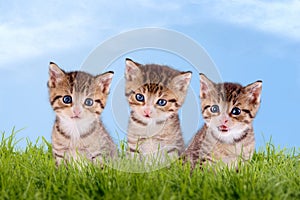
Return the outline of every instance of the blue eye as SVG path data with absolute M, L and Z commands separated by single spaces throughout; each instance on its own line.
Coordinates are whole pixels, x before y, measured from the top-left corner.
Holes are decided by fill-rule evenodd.
M 144 102 L 144 96 L 142 94 L 138 93 L 139 94 L 135 94 L 137 95 L 135 96 L 137 101 Z
M 157 101 L 157 105 L 161 106 L 165 106 L 167 103 L 168 102 L 164 99 L 160 99 Z
M 92 106 L 93 104 L 93 99 L 89 98 L 87 98 L 84 103 L 84 104 L 88 106 Z
M 71 104 L 72 102 L 72 97 L 69 95 L 65 95 L 63 98 L 63 102 L 66 104 Z
M 231 114 L 235 115 L 239 115 L 241 112 L 241 111 L 238 107 L 234 107 L 231 112 Z
M 219 106 L 217 105 L 212 105 L 210 109 L 211 112 L 214 113 L 218 113 L 219 111 Z

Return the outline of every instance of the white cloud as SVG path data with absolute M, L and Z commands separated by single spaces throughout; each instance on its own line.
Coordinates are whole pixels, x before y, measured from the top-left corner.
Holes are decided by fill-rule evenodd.
M 13 60 L 22 59 L 28 57 L 32 57 L 40 55 L 50 50 L 57 50 L 66 49 L 73 45 L 75 41 L 79 44 L 81 43 L 82 39 L 86 36 L 85 32 L 80 30 L 75 27 L 83 23 L 80 19 L 71 18 L 60 21 L 53 21 L 46 24 L 40 26 L 30 27 L 26 27 L 4 24 L 0 25 L 0 38 L 1 36 L 0 44 L 1 48 L 0 50 L 1 60 L 1 64 L 4 64 Z
M 76 15 L 74 12 L 64 11 L 59 7 L 64 6 L 57 3 L 52 5 L 48 3 L 38 1 L 30 3 L 27 2 L 23 3 L 16 3 L 12 1 L 4 5 L 0 9 L 1 14 L 0 19 L 0 47 L 1 45 L 0 54 L 1 58 L 0 63 L 0 68 L 4 68 L 8 67 L 10 63 L 21 61 L 28 58 L 32 58 L 49 52 L 65 50 L 82 44 L 87 36 L 87 32 L 85 29 L 89 24 L 90 19 L 84 15 Z
M 11 1 L 4 5 L 0 5 L 0 48 L 0 68 L 5 68 L 5 64 L 28 58 L 32 58 L 47 53 L 55 51 L 62 51 L 74 48 L 79 48 L 85 45 L 93 44 L 96 37 L 98 43 L 100 39 L 105 39 L 108 33 L 117 33 L 134 27 L 145 26 L 162 26 L 170 22 L 170 19 L 161 17 L 157 12 L 176 11 L 179 7 L 175 4 L 161 2 L 159 5 L 148 0 L 138 1 L 129 1 L 122 4 L 112 1 L 91 1 L 81 2 L 76 4 L 72 1 L 41 2 L 33 1 L 23 3 Z
M 290 38 L 294 40 L 300 40 L 300 1 L 296 0 L 276 1 L 267 1 L 251 0 L 237 1 L 220 0 L 216 1 L 209 1 L 213 4 L 207 6 L 208 12 L 211 16 L 221 21 L 227 22 L 241 26 L 252 28 L 262 31 L 271 33 Z
M 5 64 L 28 58 L 33 58 L 40 55 L 55 51 L 66 51 L 70 49 L 82 47 L 84 45 L 94 45 L 95 42 L 100 42 L 108 37 L 132 28 L 155 26 L 170 28 L 174 25 L 189 25 L 192 29 L 192 25 L 197 25 L 199 22 L 209 20 L 216 20 L 275 34 L 290 38 L 296 40 L 300 40 L 300 1 L 294 0 L 268 2 L 255 0 L 236 1 L 220 0 L 199 1 L 191 0 L 190 2 L 174 1 L 153 1 L 149 0 L 116 2 L 117 1 L 82 1 L 79 3 L 72 1 L 51 1 L 47 2 L 31 0 L 33 1 L 19 2 L 10 1 L 0 6 L 0 58 L 0 68 L 5 67 Z

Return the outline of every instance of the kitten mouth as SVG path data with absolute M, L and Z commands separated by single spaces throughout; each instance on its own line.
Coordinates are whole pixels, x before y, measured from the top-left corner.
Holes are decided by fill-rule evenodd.
M 80 117 L 78 116 L 72 116 L 71 119 L 80 119 Z
M 144 117 L 148 118 L 152 118 L 151 117 L 150 115 L 144 115 Z
M 229 129 L 226 125 L 222 125 L 218 127 L 219 131 L 223 132 L 224 133 L 229 131 Z

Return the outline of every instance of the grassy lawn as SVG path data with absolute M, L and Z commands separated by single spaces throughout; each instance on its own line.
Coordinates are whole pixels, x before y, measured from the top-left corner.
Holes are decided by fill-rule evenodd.
M 299 149 L 291 150 L 278 149 L 269 144 L 266 145 L 265 149 L 256 152 L 251 162 L 241 167 L 238 173 L 233 170 L 217 168 L 213 171 L 208 169 L 200 170 L 196 170 L 190 175 L 189 165 L 182 166 L 181 161 L 176 161 L 169 166 L 161 169 L 146 173 L 131 173 L 104 166 L 103 169 L 97 166 L 89 165 L 80 170 L 72 167 L 62 167 L 56 169 L 51 153 L 51 145 L 45 141 L 38 145 L 28 142 L 26 149 L 21 150 L 15 149 L 15 143 L 14 134 L 6 137 L 3 132 L 0 147 L 0 199 L 300 199 L 300 180 Z

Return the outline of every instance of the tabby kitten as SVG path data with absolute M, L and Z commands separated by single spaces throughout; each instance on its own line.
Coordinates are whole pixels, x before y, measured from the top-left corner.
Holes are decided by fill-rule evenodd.
M 186 160 L 190 160 L 193 169 L 198 162 L 202 165 L 215 163 L 217 161 L 222 161 L 229 166 L 236 167 L 238 158 L 244 161 L 251 159 L 255 146 L 254 132 L 252 124 L 260 105 L 260 99 L 262 87 L 262 81 L 257 81 L 244 87 L 239 84 L 233 83 L 221 83 L 217 84 L 208 79 L 204 74 L 200 74 L 200 81 L 201 85 L 200 90 L 200 94 L 202 113 L 205 123 L 195 136 L 183 154 Z
M 181 107 L 184 101 L 191 78 L 192 72 L 181 72 L 173 69 L 167 66 L 152 64 L 143 65 L 135 62 L 127 58 L 126 63 L 125 77 L 126 79 L 126 94 L 131 110 L 128 128 L 128 133 L 127 137 L 128 141 L 128 149 L 131 155 L 137 153 L 142 157 L 149 157 L 150 156 L 161 159 L 160 161 L 164 161 L 166 154 L 170 157 L 177 156 L 184 150 L 184 141 L 182 135 L 178 113 L 179 108 Z
M 116 155 L 116 146 L 104 127 L 99 117 L 105 106 L 108 95 L 111 82 L 113 76 L 113 72 L 107 72 L 96 77 L 84 72 L 76 71 L 67 73 L 61 69 L 54 63 L 50 61 L 49 74 L 49 78 L 48 85 L 51 105 L 56 114 L 56 117 L 52 133 L 52 142 L 53 154 L 57 165 L 60 165 L 63 160 L 66 162 L 72 160 L 77 160 L 81 157 L 87 158 L 93 162 L 98 161 L 102 162 L 104 157 L 112 157 Z

